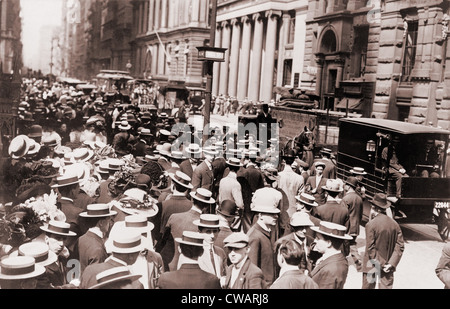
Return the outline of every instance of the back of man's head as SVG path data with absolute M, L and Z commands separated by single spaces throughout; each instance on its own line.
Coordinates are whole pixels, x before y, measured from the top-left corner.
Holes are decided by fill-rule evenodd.
M 282 241 L 279 247 L 279 253 L 285 260 L 288 265 L 295 265 L 293 266 L 299 265 L 303 257 L 304 253 L 303 249 L 301 247 L 296 241 L 292 240 L 285 240 L 283 241 Z

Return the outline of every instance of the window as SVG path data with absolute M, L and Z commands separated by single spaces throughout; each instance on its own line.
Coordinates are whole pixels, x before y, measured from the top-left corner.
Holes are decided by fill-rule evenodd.
M 354 31 L 355 33 L 353 48 L 352 53 L 351 67 L 350 72 L 353 77 L 360 77 L 364 75 L 366 68 L 367 52 L 369 31 L 369 27 L 355 27 Z
M 411 74 L 415 64 L 416 53 L 417 45 L 418 27 L 418 23 L 417 19 L 412 21 L 406 21 L 405 24 L 406 29 L 405 30 L 404 47 L 404 51 L 402 67 L 402 75 L 401 82 L 409 82 L 411 79 Z
M 287 44 L 293 44 L 295 39 L 295 27 L 296 21 L 295 16 L 290 18 L 289 28 L 289 32 Z
M 284 61 L 283 78 L 283 84 L 284 86 L 291 85 L 292 77 L 292 68 L 293 60 L 291 59 L 287 59 Z

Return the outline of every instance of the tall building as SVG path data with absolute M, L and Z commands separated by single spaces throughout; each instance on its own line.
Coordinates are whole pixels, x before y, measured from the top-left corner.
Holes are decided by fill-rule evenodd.
M 368 117 L 386 118 L 449 128 L 450 122 L 450 77 L 448 36 L 449 2 L 433 0 L 415 1 L 385 0 L 381 1 L 349 0 L 328 1 L 324 0 L 310 0 L 306 25 L 306 45 L 303 75 L 301 84 L 302 88 L 310 88 L 321 96 L 321 108 L 337 111 L 349 108 L 350 112 L 356 112 Z
M 275 87 L 298 87 L 302 77 L 305 48 L 305 24 L 308 8 L 308 0 L 277 1 L 263 0 L 219 0 L 218 4 L 215 46 L 227 49 L 224 63 L 216 63 L 214 68 L 213 95 L 227 95 L 238 98 L 240 102 L 247 98 L 254 102 L 269 102 L 276 98 Z
M 189 86 L 200 86 L 204 85 L 203 74 L 203 63 L 197 60 L 198 54 L 196 47 L 209 44 L 209 0 L 134 0 L 133 5 L 133 35 L 135 39 L 132 43 L 132 72 L 134 76 L 142 78 L 150 78 L 162 85 L 172 82 L 179 82 Z
M 23 66 L 22 57 L 22 45 L 21 38 L 22 26 L 20 14 L 20 1 L 12 0 L 2 0 L 0 3 L 0 137 L 0 155 L 7 156 L 7 148 L 11 140 L 15 135 L 18 106 L 20 99 L 21 71 Z

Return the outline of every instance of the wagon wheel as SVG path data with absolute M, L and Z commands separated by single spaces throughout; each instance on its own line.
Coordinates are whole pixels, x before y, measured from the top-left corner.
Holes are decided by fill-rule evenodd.
M 450 233 L 450 216 L 449 209 L 445 208 L 440 208 L 442 209 L 437 209 L 438 213 L 438 214 L 435 219 L 437 224 L 438 232 L 441 237 L 441 239 L 445 242 L 447 241 Z

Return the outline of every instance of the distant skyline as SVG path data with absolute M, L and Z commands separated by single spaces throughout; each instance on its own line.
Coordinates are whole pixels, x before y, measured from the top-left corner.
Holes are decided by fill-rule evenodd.
M 44 74 L 48 74 L 50 70 L 49 64 L 51 59 L 42 59 L 45 58 L 49 58 L 50 40 L 47 44 L 41 40 L 48 40 L 52 33 L 42 33 L 48 29 L 52 29 L 52 26 L 61 26 L 62 22 L 62 15 L 61 17 L 63 0 L 21 0 L 22 31 L 23 57 L 24 65 L 35 70 L 41 69 Z

